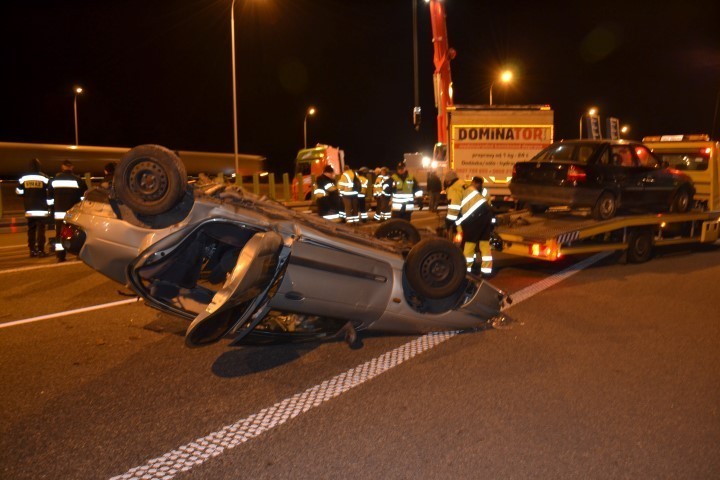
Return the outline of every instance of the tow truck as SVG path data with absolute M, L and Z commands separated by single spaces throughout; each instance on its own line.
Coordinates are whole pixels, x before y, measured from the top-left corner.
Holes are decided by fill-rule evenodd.
M 672 166 L 677 167 L 664 153 L 671 154 L 678 160 L 693 166 L 693 178 L 697 186 L 700 200 L 695 209 L 685 213 L 654 213 L 620 216 L 608 220 L 600 221 L 593 219 L 588 212 L 570 210 L 566 208 L 553 208 L 542 214 L 536 214 L 523 210 L 498 215 L 495 233 L 497 239 L 496 248 L 508 254 L 550 261 L 555 261 L 567 255 L 587 254 L 608 251 L 621 251 L 621 261 L 640 263 L 651 259 L 654 247 L 688 244 L 712 243 L 717 241 L 720 230 L 720 143 L 711 141 L 708 136 L 674 135 L 658 137 L 646 137 L 648 146 L 661 158 Z

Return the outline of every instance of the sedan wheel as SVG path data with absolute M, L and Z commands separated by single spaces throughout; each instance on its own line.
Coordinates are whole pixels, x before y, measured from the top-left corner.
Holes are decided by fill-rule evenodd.
M 113 183 L 117 197 L 137 214 L 153 216 L 167 212 L 177 205 L 182 199 L 187 188 L 187 175 L 184 165 L 174 152 L 158 145 L 142 145 L 132 149 L 122 157 L 115 171 Z
M 592 210 L 592 216 L 598 220 L 607 220 L 612 218 L 615 216 L 617 209 L 617 201 L 615 195 L 606 191 L 601 194 Z
M 674 196 L 670 206 L 670 212 L 677 213 L 684 213 L 688 211 L 692 203 L 692 196 L 687 189 L 681 187 Z
M 461 251 L 446 239 L 429 238 L 421 241 L 412 248 L 407 257 L 405 267 L 405 272 L 409 285 L 421 295 L 431 299 L 445 298 L 457 292 L 465 279 L 466 271 L 465 259 Z

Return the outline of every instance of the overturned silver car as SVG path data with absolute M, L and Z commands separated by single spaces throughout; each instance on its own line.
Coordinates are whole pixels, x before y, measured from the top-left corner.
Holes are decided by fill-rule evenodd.
M 487 282 L 466 272 L 464 256 L 451 242 L 437 237 L 421 238 L 410 224 L 397 219 L 374 232 L 335 223 L 289 209 L 281 204 L 234 187 L 219 186 L 204 193 L 188 185 L 184 166 L 173 152 L 157 145 L 143 145 L 130 150 L 117 166 L 112 190 L 93 189 L 68 213 L 62 237 L 65 248 L 75 253 L 90 267 L 123 284 L 127 284 L 151 306 L 192 321 L 185 336 L 187 346 L 202 346 L 230 336 L 234 343 L 312 340 L 345 337 L 352 345 L 358 332 L 421 333 L 432 331 L 473 329 L 486 326 L 500 315 L 508 296 Z

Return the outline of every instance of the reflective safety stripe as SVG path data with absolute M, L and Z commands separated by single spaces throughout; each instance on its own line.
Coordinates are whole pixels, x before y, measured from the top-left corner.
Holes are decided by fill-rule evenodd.
M 473 263 L 475 259 L 474 255 L 473 257 L 466 257 L 466 262 L 472 263 L 472 261 Z
M 459 225 L 467 218 L 478 208 L 484 203 L 487 201 L 485 199 L 481 199 L 481 200 L 474 204 L 464 215 L 456 221 L 456 225 Z
M 56 212 L 54 213 L 54 217 L 56 220 L 60 220 L 64 219 L 66 212 Z
M 466 197 L 462 200 L 461 205 L 462 206 L 463 206 L 472 199 L 476 196 L 478 195 L 478 194 L 477 190 L 475 190 L 472 192 Z
M 448 213 L 446 216 L 447 220 L 453 221 L 453 222 L 457 220 L 457 215 L 453 215 Z
M 79 188 L 77 181 L 73 180 L 52 180 L 51 184 L 53 188 Z
M 421 190 L 419 190 L 414 193 L 415 198 L 416 197 L 418 197 L 418 198 L 423 196 L 423 191 Z
M 327 214 L 329 215 L 324 215 L 323 218 L 330 220 L 335 220 L 340 218 L 340 215 L 338 214 Z
M 46 177 L 42 175 L 32 174 L 28 174 L 30 175 L 25 175 L 18 180 L 20 184 L 24 183 L 26 181 L 40 181 L 47 184 L 49 179 Z
M 482 256 L 481 259 L 481 261 L 486 262 L 491 262 L 493 261 L 493 257 L 491 256 Z
M 55 250 L 58 251 L 63 251 L 64 249 L 61 243 L 60 242 L 56 242 L 58 243 L 55 243 Z
M 323 189 L 328 190 L 334 186 L 334 183 L 328 182 L 330 183 L 328 183 L 322 187 Z
M 54 204 L 54 199 L 47 199 L 46 203 L 47 203 L 48 206 L 53 206 Z
M 486 273 L 487 274 L 492 273 L 492 268 L 481 267 L 481 269 L 480 269 L 482 273 Z
M 46 217 L 50 216 L 48 211 L 40 210 L 30 210 L 25 212 L 25 216 L 28 217 Z
M 469 266 L 466 268 L 467 272 L 472 272 L 472 266 Z
M 24 191 L 20 188 L 19 187 L 15 189 L 16 194 L 21 195 L 25 194 L 24 193 Z
M 352 191 L 341 191 L 340 194 L 342 196 L 357 196 L 358 192 Z
M 326 192 L 321 188 L 317 188 L 319 189 L 314 190 L 313 194 L 317 196 L 324 196 Z

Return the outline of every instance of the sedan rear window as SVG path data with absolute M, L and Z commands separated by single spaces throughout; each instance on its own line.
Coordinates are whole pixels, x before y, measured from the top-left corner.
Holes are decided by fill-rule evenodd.
M 595 151 L 596 145 L 590 144 L 556 144 L 548 147 L 535 156 L 532 161 L 543 162 L 566 161 L 570 161 L 582 163 L 586 163 Z

